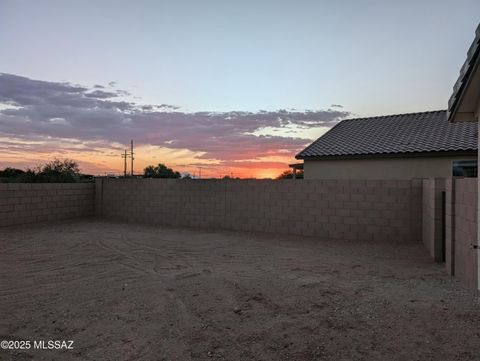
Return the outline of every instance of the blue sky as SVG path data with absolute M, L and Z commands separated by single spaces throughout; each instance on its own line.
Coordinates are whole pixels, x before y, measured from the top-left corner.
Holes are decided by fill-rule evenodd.
M 480 1 L 476 0 L 355 0 L 322 1 L 248 0 L 102 1 L 0 0 L 0 151 L 0 166 L 30 167 L 56 156 L 78 159 L 84 169 L 97 174 L 121 170 L 122 164 L 119 155 L 132 136 L 137 141 L 139 167 L 161 161 L 184 172 L 203 165 L 214 177 L 233 172 L 247 176 L 273 176 L 295 160 L 293 155 L 340 120 L 348 117 L 365 116 L 444 109 L 479 21 Z
M 469 0 L 341 1 L 221 1 L 44 1 L 0 0 L 0 42 L 4 50 L 0 59 L 1 71 L 43 80 L 72 82 L 82 84 L 104 84 L 113 81 L 139 98 L 141 102 L 174 104 L 191 111 L 269 110 L 286 108 L 307 109 L 322 109 L 332 104 L 340 104 L 355 114 L 371 115 L 444 108 L 479 19 L 480 1 Z

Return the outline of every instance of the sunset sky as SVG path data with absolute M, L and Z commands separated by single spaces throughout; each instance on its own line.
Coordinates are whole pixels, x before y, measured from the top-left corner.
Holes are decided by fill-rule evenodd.
M 293 1 L 271 0 L 84 1 L 48 1 L 0 0 L 0 167 L 32 167 L 57 157 L 77 159 L 82 171 L 95 174 L 120 173 L 123 168 L 121 153 L 133 137 L 137 146 L 136 171 L 140 173 L 146 165 L 164 163 L 178 171 L 198 174 L 198 167 L 202 167 L 202 176 L 274 177 L 295 161 L 294 155 L 340 120 L 351 117 L 444 109 L 479 20 L 480 0 L 343 0 L 337 1 L 305 0 Z

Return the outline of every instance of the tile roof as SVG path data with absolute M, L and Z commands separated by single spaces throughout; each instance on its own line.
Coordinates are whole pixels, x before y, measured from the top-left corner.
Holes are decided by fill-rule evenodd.
M 467 58 L 464 63 L 460 70 L 460 74 L 453 88 L 453 92 L 448 102 L 448 118 L 450 118 L 454 111 L 472 72 L 473 67 L 477 60 L 480 56 L 480 23 L 477 27 L 475 34 L 475 38 L 472 43 L 467 53 Z
M 383 155 L 451 151 L 477 151 L 478 123 L 448 123 L 446 110 L 441 111 L 435 111 L 343 120 L 298 154 L 295 158 L 302 159 L 313 157 L 359 156 L 366 155 Z

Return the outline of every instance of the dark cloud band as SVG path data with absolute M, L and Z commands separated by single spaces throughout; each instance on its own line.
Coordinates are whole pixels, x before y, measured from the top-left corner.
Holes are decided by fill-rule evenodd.
M 311 111 L 284 110 L 249 112 L 242 111 L 220 112 L 182 112 L 178 107 L 166 104 L 156 105 L 142 105 L 119 99 L 130 94 L 122 90 L 102 90 L 102 85 L 96 85 L 92 88 L 66 83 L 42 81 L 10 74 L 0 74 L 0 104 L 7 104 L 13 107 L 0 108 L 0 135 L 28 140 L 37 137 L 68 138 L 83 141 L 122 142 L 135 137 L 137 144 L 166 147 L 174 149 L 188 149 L 195 152 L 201 152 L 204 159 L 216 159 L 223 162 L 244 161 L 266 157 L 293 154 L 310 141 L 302 138 L 274 135 L 257 135 L 251 134 L 265 128 L 285 130 L 285 135 L 292 126 L 297 128 L 330 127 L 350 113 L 339 109 Z

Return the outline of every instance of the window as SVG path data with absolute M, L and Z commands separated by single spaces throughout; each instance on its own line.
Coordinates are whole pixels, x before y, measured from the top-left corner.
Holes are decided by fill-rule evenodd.
M 454 176 L 467 177 L 477 177 L 477 170 L 478 166 L 476 160 L 470 160 L 468 161 L 454 161 L 453 164 L 453 171 L 452 175 Z

